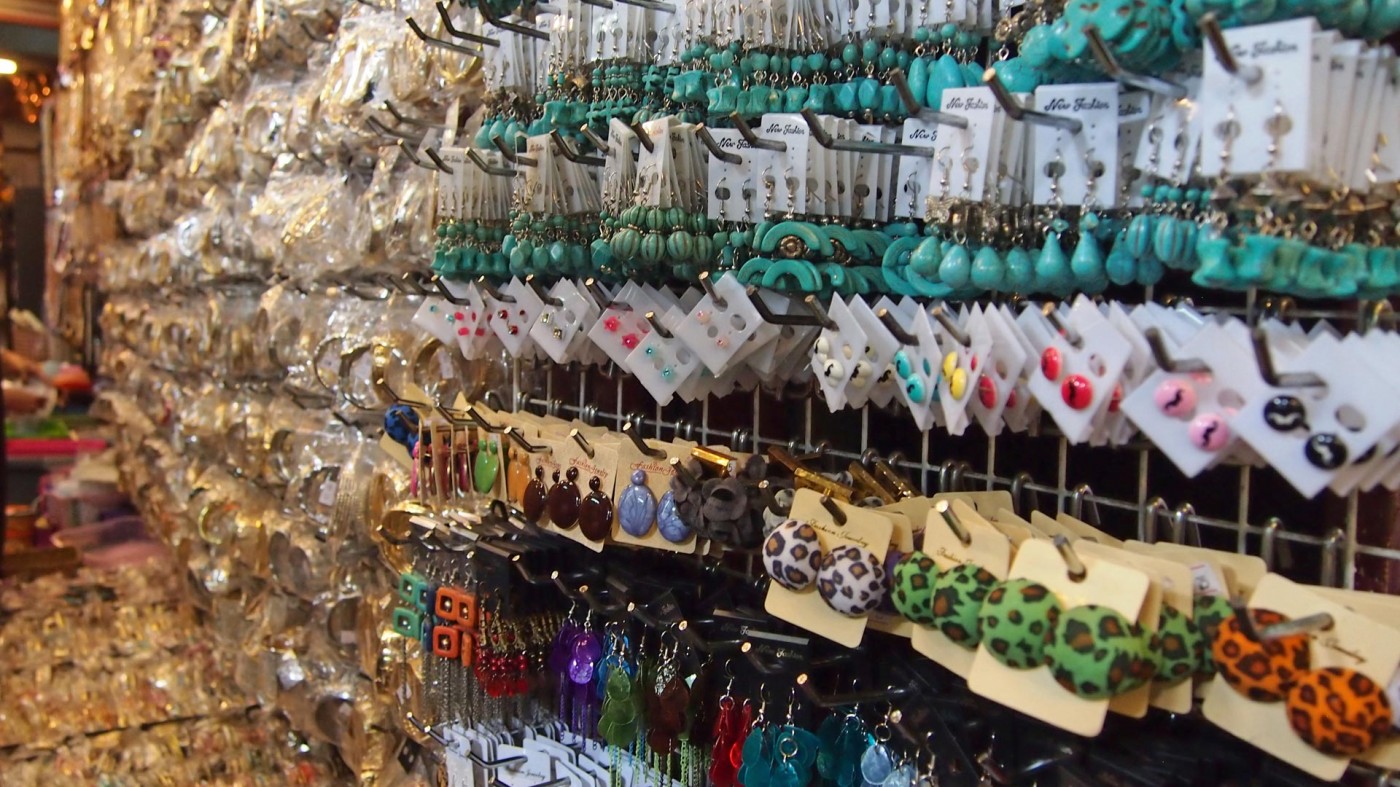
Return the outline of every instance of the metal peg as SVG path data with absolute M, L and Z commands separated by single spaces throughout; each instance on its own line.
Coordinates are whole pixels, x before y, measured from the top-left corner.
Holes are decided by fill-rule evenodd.
M 1251 333 L 1252 342 L 1258 368 L 1262 379 L 1269 385 L 1276 388 L 1299 387 L 1323 387 L 1326 383 L 1314 373 L 1296 373 L 1282 374 L 1278 372 L 1274 364 L 1272 353 L 1268 343 L 1268 334 L 1263 326 L 1256 326 Z
M 566 159 L 574 163 L 584 166 L 600 167 L 605 165 L 605 159 L 601 157 L 584 155 L 578 152 L 562 135 L 558 130 L 550 131 L 550 138 L 556 150 Z
M 672 339 L 673 335 L 660 322 L 655 311 L 648 311 L 644 316 L 647 321 L 658 334 L 665 339 Z
M 639 433 L 633 422 L 630 421 L 622 426 L 622 434 L 627 437 L 632 441 L 639 452 L 646 456 L 657 459 L 666 457 L 666 451 L 651 447 L 646 443 Z
M 1210 12 L 1201 17 L 1197 23 L 1210 49 L 1221 66 L 1228 73 L 1237 77 L 1249 85 L 1253 85 L 1262 79 L 1263 71 L 1258 65 L 1239 63 L 1232 52 L 1214 13 Z
M 641 145 L 649 152 L 654 152 L 655 146 L 654 141 L 641 124 L 636 122 L 629 124 L 630 130 L 636 135 Z
M 730 119 L 740 134 L 751 147 L 761 149 L 782 152 L 786 152 L 788 146 L 785 142 L 774 140 L 761 139 L 738 112 L 730 113 Z
M 698 277 L 699 282 L 702 288 L 711 299 L 714 306 L 722 310 L 728 309 L 728 303 L 717 291 L 714 286 L 712 276 L 708 270 L 700 273 Z
M 591 446 L 578 429 L 572 429 L 569 434 L 569 437 L 574 440 L 590 459 L 595 457 L 596 453 L 595 449 Z
M 956 342 L 964 347 L 969 347 L 973 344 L 971 337 L 954 321 L 944 305 L 940 304 L 931 311 L 931 315 Z
M 734 166 L 742 165 L 744 160 L 742 156 L 736 153 L 723 150 L 716 139 L 704 125 L 700 123 L 695 130 L 697 137 L 705 147 L 709 150 L 710 154 L 721 161 Z
M 1166 96 L 1174 100 L 1185 98 L 1188 94 L 1187 88 L 1183 85 L 1155 77 L 1131 72 L 1124 69 L 1110 50 L 1097 27 L 1093 25 L 1087 25 L 1082 30 L 1088 40 L 1090 51 L 1106 75 L 1125 86 L 1137 88 L 1156 94 Z
M 1012 120 L 1053 127 L 1075 134 L 1079 134 L 1083 127 L 1082 122 L 1075 118 L 1047 113 L 1027 108 L 1020 104 L 1000 80 L 994 68 L 987 68 L 983 75 L 983 83 L 990 88 L 994 97 Z
M 860 140 L 843 140 L 832 137 L 822 126 L 819 116 L 810 109 L 803 109 L 800 114 L 806 124 L 813 139 L 822 147 L 833 150 L 875 154 L 903 155 L 933 159 L 937 152 L 932 148 L 892 143 Z
M 488 163 L 475 149 L 467 148 L 466 153 L 469 160 L 479 169 L 486 174 L 499 177 L 514 177 L 518 174 L 517 170 L 511 168 L 498 166 Z
M 935 109 L 922 107 L 910 89 L 905 75 L 902 69 L 894 68 L 888 72 L 887 79 L 898 93 L 907 113 L 920 119 L 961 129 L 968 129 L 971 123 L 967 118 L 959 115 L 943 112 Z
M 908 332 L 887 308 L 882 308 L 877 312 L 877 316 L 888 331 L 902 344 L 908 346 L 915 346 L 919 344 L 919 340 Z
M 1245 607 L 1240 599 L 1232 603 L 1241 631 L 1252 640 L 1262 642 L 1328 630 L 1336 624 L 1333 618 L 1329 613 L 1318 613 L 1262 627 L 1256 626 L 1251 610 Z
M 1074 581 L 1082 581 L 1087 575 L 1087 568 L 1074 550 L 1068 538 L 1063 535 L 1056 535 L 1053 540 L 1054 545 L 1059 552 L 1066 565 L 1069 577 Z
M 1198 359 L 1173 359 L 1170 354 L 1161 331 L 1155 327 L 1151 327 L 1144 332 L 1144 336 L 1151 350 L 1154 359 L 1159 367 L 1165 371 L 1175 373 L 1192 373 L 1209 372 L 1210 368 L 1205 362 Z
M 841 507 L 833 497 L 824 494 L 821 498 L 821 504 L 826 510 L 838 525 L 845 525 L 848 520 L 847 514 Z
M 952 510 L 950 503 L 946 500 L 940 500 L 934 504 L 934 510 L 939 513 L 949 528 L 964 546 L 969 546 L 973 540 L 970 533 Z
M 513 145 L 507 143 L 500 135 L 496 135 L 489 138 L 492 143 L 508 161 L 514 164 L 525 166 L 534 167 L 538 166 L 538 161 L 532 157 L 527 156 L 517 153 Z
M 406 17 L 405 20 L 410 29 L 415 36 L 429 46 L 445 49 L 474 57 L 480 57 L 484 55 L 484 50 L 474 49 L 452 42 L 430 36 L 424 31 L 412 17 Z
M 500 46 L 500 42 L 495 39 L 457 29 L 450 17 L 447 3 L 437 2 L 436 7 L 442 22 L 443 26 L 447 33 L 455 38 L 468 41 L 485 46 Z
M 552 452 L 551 448 L 547 446 L 535 445 L 529 442 L 520 430 L 513 426 L 507 426 L 504 433 L 524 450 L 530 453 Z

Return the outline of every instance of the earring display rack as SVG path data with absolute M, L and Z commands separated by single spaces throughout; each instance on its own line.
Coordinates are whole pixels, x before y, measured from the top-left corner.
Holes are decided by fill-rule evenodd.
M 1219 468 L 1194 482 L 1180 476 L 1147 447 L 1081 448 L 1048 430 L 1033 436 L 961 437 L 922 431 L 912 441 L 900 416 L 866 406 L 855 412 L 829 413 L 809 395 L 785 401 L 758 391 L 717 401 L 646 407 L 646 393 L 597 372 L 530 368 L 513 361 L 511 403 L 546 413 L 576 417 L 590 425 L 605 424 L 618 429 L 630 422 L 653 437 L 680 437 L 708 444 L 723 444 L 736 451 L 760 451 L 770 446 L 846 461 L 866 461 L 877 455 L 910 475 L 921 489 L 933 491 L 1009 490 L 1020 509 L 1043 494 L 1048 512 L 1100 518 L 1111 531 L 1123 538 L 1183 540 L 1262 557 L 1276 570 L 1291 571 L 1307 565 L 1306 578 L 1328 586 L 1388 591 L 1389 564 L 1400 559 L 1400 548 L 1377 542 L 1364 542 L 1363 519 L 1375 520 L 1387 511 L 1387 496 L 1354 492 L 1344 497 L 1307 502 L 1262 471 L 1247 465 Z M 1302 319 L 1329 319 L 1341 324 L 1359 319 L 1357 308 L 1295 310 L 1285 302 L 1282 313 Z M 1278 314 L 1281 308 L 1272 301 L 1257 309 L 1252 298 L 1247 306 L 1200 309 L 1248 316 Z M 1339 524 L 1322 532 L 1307 531 L 1306 526 L 1324 516 Z M 611 409 L 597 403 L 611 396 Z

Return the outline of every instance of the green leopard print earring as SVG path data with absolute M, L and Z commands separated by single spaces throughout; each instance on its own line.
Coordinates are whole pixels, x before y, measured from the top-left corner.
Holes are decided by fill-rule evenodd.
M 984 569 L 972 563 L 966 563 L 952 568 L 940 575 L 934 583 L 932 612 L 934 625 L 951 641 L 969 650 L 975 649 L 981 639 L 979 616 L 984 601 L 989 593 L 998 583 L 996 577 Z
M 1209 643 L 1214 641 L 1220 625 L 1235 614 L 1226 597 L 1215 595 L 1199 595 L 1194 598 L 1194 621 L 1203 639 L 1203 643 Z M 1216 668 L 1211 647 L 1204 647 L 1204 651 L 1200 664 L 1200 674 L 1205 677 L 1213 676 L 1216 672 Z
M 1056 596 L 1045 586 L 1028 579 L 1012 579 L 994 586 L 984 600 L 978 615 L 981 645 L 1002 664 L 1013 669 L 1030 669 L 1043 665 L 1045 636 L 1061 615 L 1062 608 Z
M 894 587 L 891 600 L 896 610 L 907 619 L 915 623 L 928 626 L 934 623 L 932 607 L 934 587 L 939 572 L 932 557 L 921 551 L 914 551 L 903 557 L 895 566 L 893 571 Z
M 1188 618 L 1177 609 L 1164 605 L 1161 610 L 1157 634 L 1158 646 L 1156 651 L 1157 667 L 1154 681 L 1168 686 L 1175 685 L 1201 671 L 1207 650 L 1200 630 L 1192 619 Z
M 1056 681 L 1068 691 L 1086 699 L 1101 700 L 1124 694 L 1147 684 L 1155 675 L 1154 638 L 1120 613 L 1106 606 L 1090 604 L 1071 608 L 1060 615 L 1044 646 L 1044 659 Z

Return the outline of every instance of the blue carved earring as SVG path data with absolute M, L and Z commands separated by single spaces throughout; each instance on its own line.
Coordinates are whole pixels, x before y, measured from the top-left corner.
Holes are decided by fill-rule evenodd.
M 668 541 L 672 543 L 682 543 L 691 537 L 691 529 L 682 519 L 678 513 L 672 492 L 668 491 L 661 498 L 657 507 L 656 517 L 659 533 Z
M 646 485 L 646 472 L 639 469 L 631 474 L 631 484 L 621 495 L 618 503 L 619 521 L 624 533 L 639 538 L 644 536 L 651 530 L 657 510 L 657 502 L 653 493 Z

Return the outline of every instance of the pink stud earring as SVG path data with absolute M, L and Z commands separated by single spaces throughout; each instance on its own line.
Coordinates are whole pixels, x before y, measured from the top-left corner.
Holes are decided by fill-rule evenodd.
M 1192 443 L 1203 450 L 1213 452 L 1218 451 L 1225 447 L 1230 435 L 1228 426 L 1218 414 L 1212 413 L 1207 413 L 1199 416 L 1192 421 L 1189 427 L 1189 435 Z
M 1154 403 L 1160 411 L 1169 416 L 1180 418 L 1188 415 L 1195 409 L 1197 402 L 1197 395 L 1192 385 L 1187 381 L 1173 378 L 1165 380 L 1158 385 L 1153 395 Z
M 695 320 L 701 325 L 708 325 L 711 320 L 711 316 L 708 311 L 700 310 L 695 313 Z

